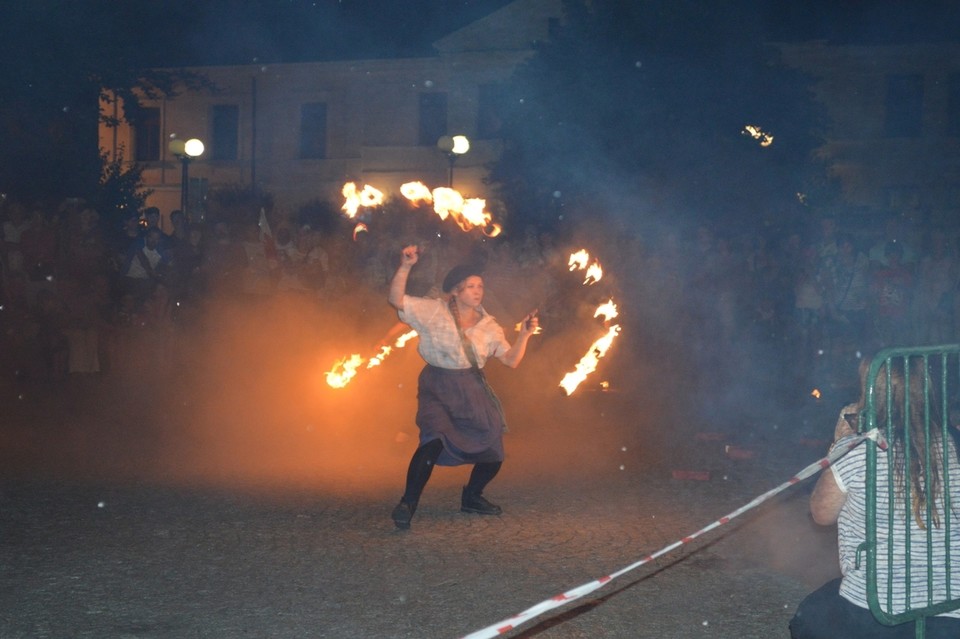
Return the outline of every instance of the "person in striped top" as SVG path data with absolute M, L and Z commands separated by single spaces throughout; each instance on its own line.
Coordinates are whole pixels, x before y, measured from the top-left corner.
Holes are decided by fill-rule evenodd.
M 960 466 L 952 436 L 944 439 L 936 416 L 924 414 L 925 406 L 937 406 L 935 399 L 925 404 L 922 358 L 892 358 L 878 372 L 874 389 L 877 423 L 882 432 L 891 423 L 891 434 L 888 449 L 877 453 L 877 574 L 879 598 L 885 613 L 898 614 L 960 597 Z M 811 496 L 810 507 L 813 520 L 822 525 L 837 525 L 841 578 L 829 582 L 803 600 L 790 624 L 792 639 L 861 639 L 914 638 L 915 623 L 888 626 L 879 622 L 870 611 L 867 596 L 867 561 L 862 553 L 858 560 L 858 548 L 866 539 L 866 446 L 875 445 L 868 442 L 856 447 L 822 473 Z M 836 425 L 833 446 L 843 446 L 855 435 L 860 413 L 864 410 L 869 359 L 861 360 L 861 399 L 843 409 Z M 927 639 L 960 638 L 960 609 L 926 619 Z M 894 514 L 889 518 L 889 478 L 893 478 Z M 928 563 L 932 568 L 932 592 L 928 592 Z M 929 468 L 924 452 L 927 443 L 930 449 Z M 928 532 L 933 561 L 928 562 Z M 949 511 L 943 506 L 949 488 Z M 908 428 L 910 447 L 905 445 Z M 905 366 L 910 366 L 909 375 L 905 375 Z

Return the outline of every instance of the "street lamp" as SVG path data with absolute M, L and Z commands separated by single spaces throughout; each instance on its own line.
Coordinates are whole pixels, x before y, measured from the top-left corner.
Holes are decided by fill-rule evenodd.
M 457 158 L 470 150 L 470 144 L 468 139 L 465 135 L 447 136 L 446 135 L 439 138 L 437 142 L 437 147 L 447 155 L 449 163 L 448 178 L 448 187 L 453 188 L 453 168 Z
M 200 156 L 204 150 L 204 145 L 201 140 L 194 138 L 189 139 L 185 141 L 176 138 L 171 140 L 168 146 L 171 153 L 181 161 L 181 203 L 180 208 L 186 219 L 190 219 L 188 208 L 189 196 L 189 163 L 194 159 Z

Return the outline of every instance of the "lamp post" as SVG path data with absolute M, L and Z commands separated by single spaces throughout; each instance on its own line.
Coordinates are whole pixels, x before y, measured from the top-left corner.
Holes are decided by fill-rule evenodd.
M 185 141 L 180 139 L 173 139 L 169 144 L 169 149 L 173 155 L 181 161 L 181 201 L 180 208 L 186 219 L 190 219 L 188 208 L 189 202 L 189 163 L 194 159 L 200 156 L 204 150 L 204 145 L 202 141 L 196 138 L 192 138 Z
M 458 157 L 468 152 L 470 148 L 470 144 L 468 139 L 465 135 L 447 136 L 446 135 L 439 138 L 437 142 L 437 147 L 447 155 L 449 163 L 448 176 L 448 187 L 453 188 L 453 171 L 454 165 Z

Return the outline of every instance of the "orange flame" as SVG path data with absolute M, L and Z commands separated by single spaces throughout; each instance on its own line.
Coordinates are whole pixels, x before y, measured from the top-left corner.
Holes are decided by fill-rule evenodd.
M 356 374 L 356 369 L 364 362 L 359 354 L 354 354 L 337 361 L 331 370 L 326 373 L 326 380 L 329 385 L 334 388 L 343 388 L 349 383 Z
M 405 346 L 408 341 L 417 336 L 417 332 L 414 330 L 410 330 L 402 335 L 396 340 L 394 344 L 396 348 L 401 348 Z
M 773 143 L 774 137 L 773 135 L 763 131 L 760 127 L 753 125 L 746 125 L 742 133 L 760 141 L 760 146 L 767 147 Z
M 383 345 L 378 353 L 369 359 L 366 369 L 372 368 L 381 364 L 385 358 L 389 355 L 392 350 L 389 345 Z
M 578 251 L 571 254 L 568 263 L 569 269 L 570 271 L 579 270 L 586 268 L 590 258 L 589 254 L 585 249 L 581 249 Z
M 587 377 L 596 370 L 600 360 L 606 353 L 621 330 L 619 324 L 608 327 L 606 334 L 595 341 L 576 365 L 575 370 L 566 374 L 559 385 L 569 397 Z
M 542 333 L 542 327 L 538 325 L 534 330 L 532 334 L 533 335 L 538 335 Z M 515 324 L 515 331 L 518 332 L 521 330 L 522 326 L 522 322 L 519 322 Z
M 612 299 L 597 307 L 594 317 L 598 317 L 603 316 L 605 323 L 618 316 L 618 308 Z
M 569 271 L 580 270 L 586 269 L 586 276 L 583 282 L 584 285 L 591 285 L 599 281 L 603 275 L 603 271 L 598 259 L 593 259 L 592 263 L 589 253 L 584 249 L 580 249 L 570 255 L 568 262 Z
M 401 185 L 400 190 L 402 195 L 409 200 L 415 203 L 422 201 L 428 203 L 433 201 L 433 195 L 430 189 L 421 182 L 412 182 Z
M 569 397 L 588 375 L 594 372 L 599 364 L 599 360 L 604 356 L 621 330 L 619 325 L 608 326 L 605 335 L 595 341 L 576 365 L 574 371 L 567 373 L 561 381 L 560 385 Z M 568 265 L 571 272 L 577 270 L 586 270 L 586 276 L 582 285 L 593 285 L 602 278 L 603 272 L 598 259 L 591 260 L 589 253 L 583 248 L 569 255 Z M 599 305 L 594 314 L 595 318 L 602 317 L 605 325 L 618 316 L 618 308 L 610 298 L 608 301 Z
M 383 193 L 371 186 L 365 184 L 362 190 L 358 192 L 354 182 L 349 182 L 344 184 L 341 194 L 345 197 L 345 202 L 341 208 L 346 214 L 351 219 L 355 217 L 360 207 L 370 207 L 377 206 L 383 203 L 384 198 Z
M 400 189 L 402 195 L 413 203 L 418 204 L 422 202 L 433 203 L 433 208 L 442 221 L 451 217 L 464 232 L 477 228 L 489 237 L 494 237 L 500 234 L 502 229 L 500 225 L 492 222 L 492 215 L 486 211 L 486 200 L 479 198 L 464 198 L 460 192 L 454 189 L 446 187 L 440 187 L 431 191 L 421 182 L 404 183 Z
M 368 359 L 365 359 L 358 354 L 343 358 L 336 363 L 331 370 L 326 373 L 326 380 L 328 385 L 336 389 L 344 388 L 356 375 L 359 368 L 366 362 L 366 369 L 368 370 L 381 365 L 386 357 L 392 353 L 394 349 L 402 348 L 417 334 L 415 330 L 410 330 L 396 338 L 392 346 L 382 343 L 377 353 Z M 395 334 L 396 327 L 402 327 L 404 324 L 397 324 L 387 335 Z
M 602 278 L 603 274 L 602 268 L 599 261 L 595 260 L 587 269 L 586 276 L 583 283 L 587 285 L 591 285 L 597 282 Z

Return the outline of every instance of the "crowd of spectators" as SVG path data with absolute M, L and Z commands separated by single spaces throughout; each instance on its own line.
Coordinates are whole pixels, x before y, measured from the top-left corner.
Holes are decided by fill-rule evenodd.
M 384 296 L 394 260 L 404 242 L 420 243 L 424 257 L 409 281 L 412 293 L 427 294 L 448 267 L 466 258 L 484 261 L 502 277 L 540 278 L 542 323 L 555 333 L 576 316 L 578 279 L 567 277 L 569 253 L 580 248 L 572 233 L 525 231 L 487 240 L 477 233 L 443 232 L 443 227 L 411 217 L 390 232 L 329 233 L 283 217 L 195 223 L 176 210 L 163 220 L 156 207 L 134 212 L 110 224 L 81 201 L 69 200 L 52 210 L 6 202 L 3 208 L 0 259 L 0 322 L 4 369 L 23 380 L 61 380 L 74 373 L 105 373 L 121 362 L 126 334 L 147 331 L 169 331 L 199 315 L 207 301 L 224 297 L 293 295 L 321 304 L 340 299 L 359 288 Z M 699 365 L 713 366 L 724 356 L 753 357 L 760 352 L 782 360 L 785 368 L 810 377 L 827 364 L 849 369 L 848 359 L 856 353 L 885 346 L 949 343 L 960 333 L 960 272 L 955 233 L 930 225 L 912 225 L 900 214 L 867 228 L 848 228 L 831 216 L 818 217 L 805 227 L 782 229 L 739 229 L 733 234 L 703 223 L 687 232 L 673 227 L 643 235 L 616 226 L 588 234 L 588 248 L 604 264 L 608 285 L 616 287 L 625 318 L 656 343 L 695 354 Z

